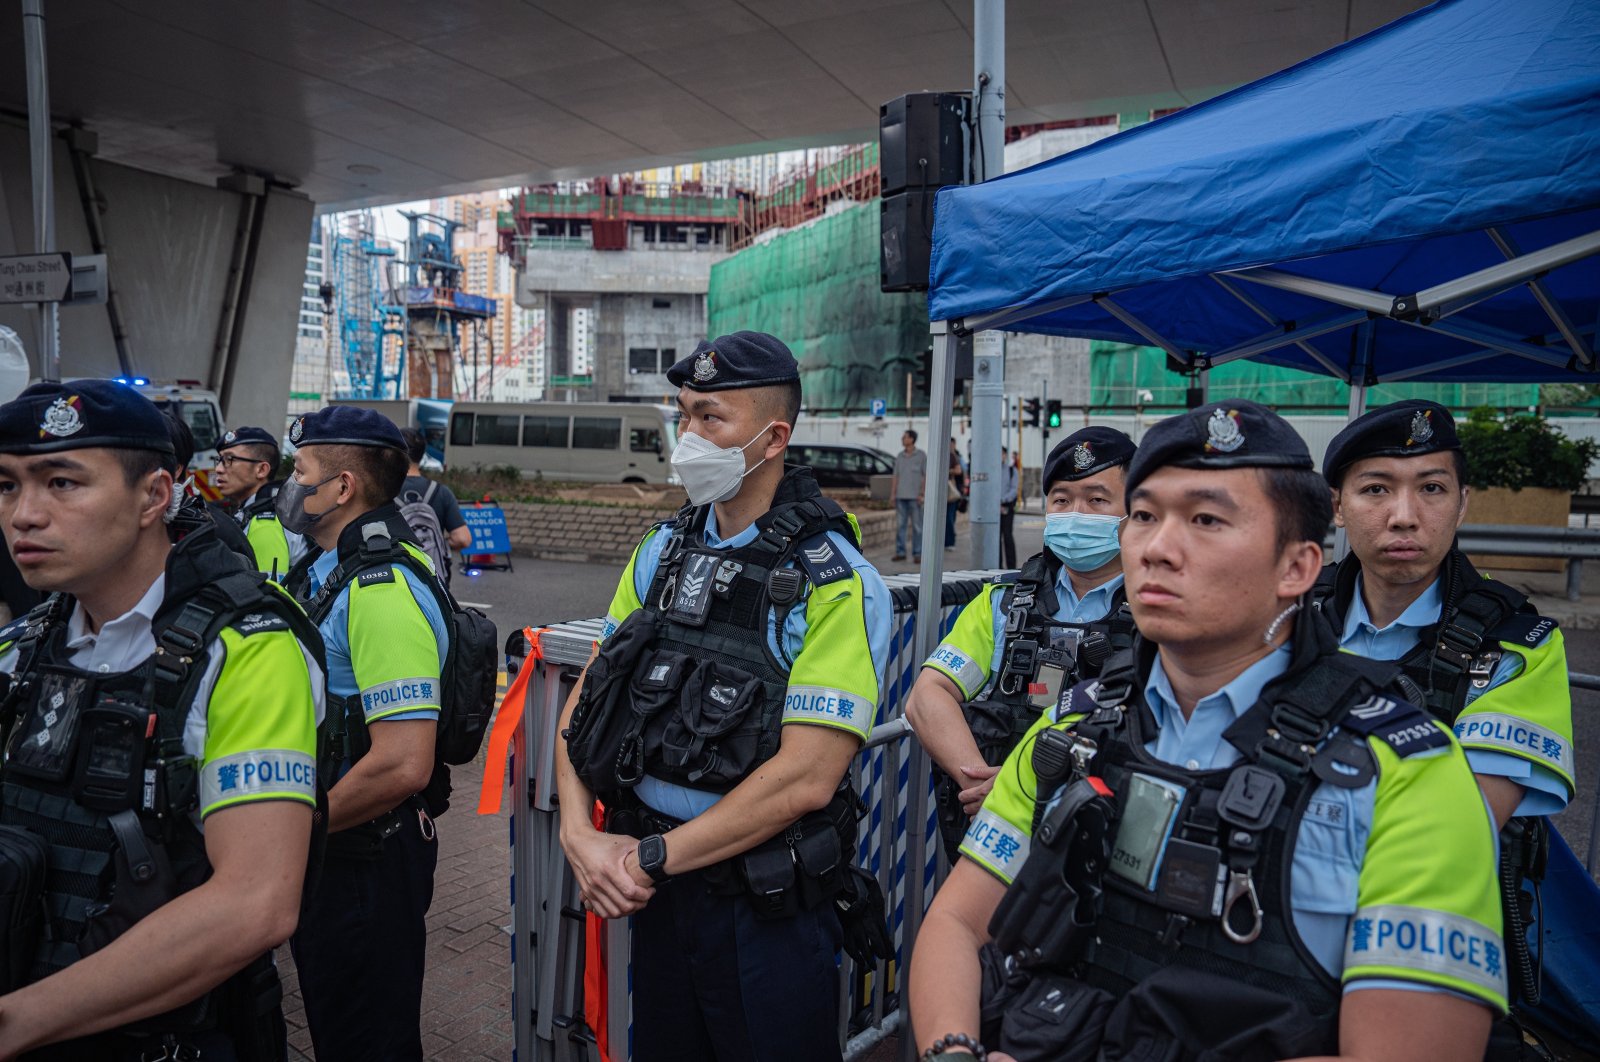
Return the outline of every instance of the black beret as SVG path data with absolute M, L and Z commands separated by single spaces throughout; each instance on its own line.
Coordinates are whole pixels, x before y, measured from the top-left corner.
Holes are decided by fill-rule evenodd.
M 1129 464 L 1138 447 L 1129 436 L 1118 430 L 1101 426 L 1087 426 L 1070 434 L 1052 449 L 1045 463 L 1044 487 L 1047 492 L 1052 484 L 1061 480 L 1074 481 L 1083 479 L 1110 468 Z
M 1210 403 L 1158 422 L 1147 431 L 1126 476 L 1128 493 L 1152 473 L 1166 466 L 1218 469 L 1248 467 L 1314 468 L 1313 461 L 1304 440 L 1282 417 L 1258 403 L 1240 399 Z
M 129 386 L 111 380 L 87 379 L 68 382 L 40 382 L 27 387 L 18 397 L 0 407 L 0 452 L 26 454 L 48 453 L 87 448 L 102 448 L 155 451 L 171 457 L 175 452 L 167 418 L 154 403 Z
M 287 439 L 298 448 L 313 445 L 351 445 L 389 448 L 408 453 L 404 439 L 395 423 L 383 414 L 368 409 L 344 405 L 334 405 L 301 417 L 291 426 Z
M 246 426 L 227 431 L 217 446 L 219 452 L 241 445 L 263 444 L 278 450 L 279 446 L 277 439 L 263 428 Z
M 790 349 L 780 340 L 770 334 L 751 331 L 739 331 L 716 339 L 701 341 L 690 355 L 674 364 L 666 373 L 669 383 L 696 391 L 712 391 L 768 386 L 799 380 L 799 367 Z
M 1337 489 L 1347 468 L 1360 459 L 1382 456 L 1413 456 L 1462 449 L 1453 416 L 1444 406 L 1429 401 L 1412 400 L 1393 403 L 1369 411 L 1347 425 L 1332 439 L 1324 456 L 1322 470 L 1329 483 Z

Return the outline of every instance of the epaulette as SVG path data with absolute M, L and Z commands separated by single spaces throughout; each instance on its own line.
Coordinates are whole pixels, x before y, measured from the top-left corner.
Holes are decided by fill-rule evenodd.
M 1366 737 L 1379 737 L 1401 758 L 1448 746 L 1451 740 L 1447 731 L 1423 710 L 1408 702 L 1380 695 L 1376 695 L 1350 709 L 1339 723 L 1343 728 Z
M 1506 642 L 1531 648 L 1536 646 L 1559 626 L 1556 620 L 1530 612 L 1518 612 L 1509 615 L 1485 633 L 1486 640 Z
M 850 577 L 854 569 L 842 552 L 830 539 L 826 531 L 800 543 L 795 552 L 795 558 L 813 586 L 827 585 Z

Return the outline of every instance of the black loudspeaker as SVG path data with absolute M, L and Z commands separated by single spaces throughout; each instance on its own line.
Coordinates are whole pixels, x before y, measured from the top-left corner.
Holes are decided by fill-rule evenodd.
M 963 135 L 968 106 L 968 95 L 957 93 L 922 92 L 905 95 L 880 106 L 880 147 L 881 191 L 885 196 L 909 188 L 935 187 L 964 183 L 966 171 L 966 153 Z
M 886 292 L 926 291 L 929 286 L 932 224 L 935 188 L 908 190 L 884 196 L 880 202 L 880 289 Z

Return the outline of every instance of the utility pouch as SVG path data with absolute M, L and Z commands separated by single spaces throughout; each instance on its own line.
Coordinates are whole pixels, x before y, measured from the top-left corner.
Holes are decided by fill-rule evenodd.
M 779 837 L 738 857 L 749 892 L 750 901 L 758 917 L 764 919 L 775 919 L 789 917 L 799 913 L 800 907 L 795 877 L 795 858 L 788 845 Z
M 1091 1062 L 1099 1057 L 1099 1046 L 1115 1001 L 1109 993 L 1065 976 L 1036 971 L 1010 1002 L 1001 1018 L 997 1042 L 997 1047 L 1019 1062 Z
M 603 643 L 588 672 L 565 733 L 568 755 L 579 778 L 602 798 L 619 790 L 615 770 L 622 744 L 632 722 L 629 700 L 629 681 L 638 662 L 656 636 L 658 623 L 648 610 L 640 609 L 631 614 Z
M 801 875 L 800 881 L 802 907 L 809 909 L 826 900 L 830 900 L 843 889 L 848 868 L 841 857 L 839 838 L 831 823 L 820 823 L 809 832 L 802 832 L 792 847 Z
M 41 692 L 32 711 L 20 720 L 14 732 L 7 760 L 7 769 L 31 777 L 58 783 L 68 779 L 74 765 L 73 756 L 82 713 L 92 692 L 92 681 L 84 676 L 47 668 L 40 673 Z
M 16 826 L 0 826 L 0 935 L 0 996 L 25 985 L 33 963 L 45 920 L 44 892 L 49 846 L 41 836 Z
M 760 680 L 746 671 L 718 661 L 705 661 L 689 676 L 682 689 L 678 711 L 667 718 L 664 727 L 647 729 L 645 752 L 647 760 L 662 763 L 666 769 L 692 786 L 725 790 L 740 781 L 755 763 L 758 736 L 746 722 L 761 718 L 757 708 L 762 696 Z
M 154 714 L 145 707 L 111 699 L 106 699 L 82 711 L 75 769 L 71 785 L 74 800 L 88 808 L 109 813 L 142 806 L 141 794 L 144 787 L 144 763 L 147 738 L 154 723 Z
M 238 1062 L 281 1062 L 287 1051 L 286 1029 L 282 1012 L 282 988 L 277 969 L 269 952 L 244 968 L 217 988 L 219 1021 L 232 1040 Z
M 644 731 L 650 720 L 677 703 L 681 689 L 695 662 L 689 654 L 667 649 L 655 649 L 638 662 L 630 679 L 628 697 L 631 722 L 618 750 L 615 766 L 615 775 L 618 785 L 631 788 L 643 779 L 645 759 Z

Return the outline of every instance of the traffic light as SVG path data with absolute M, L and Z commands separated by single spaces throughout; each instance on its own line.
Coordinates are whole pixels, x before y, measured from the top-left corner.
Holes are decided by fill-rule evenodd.
M 1053 430 L 1062 426 L 1062 401 L 1055 399 L 1049 399 L 1046 404 L 1046 425 Z
M 1030 427 L 1036 427 L 1040 425 L 1041 401 L 1037 398 L 1026 398 L 1023 403 L 1024 419 L 1024 425 Z

